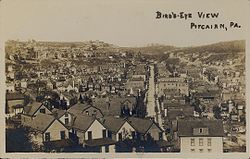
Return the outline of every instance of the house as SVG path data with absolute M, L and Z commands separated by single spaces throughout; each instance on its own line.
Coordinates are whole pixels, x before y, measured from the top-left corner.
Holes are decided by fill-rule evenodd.
M 176 90 L 180 93 L 187 96 L 189 95 L 189 86 L 185 79 L 186 78 L 178 77 L 165 77 L 163 78 L 159 78 L 158 83 L 157 82 L 159 90 L 158 90 L 159 95 L 164 95 L 164 92 L 167 90 Z
M 209 89 L 205 90 L 205 89 L 200 92 L 195 93 L 193 96 L 195 98 L 205 101 L 212 101 L 219 98 L 221 94 L 222 93 L 218 90 L 207 90 Z
M 79 85 L 74 83 L 76 82 L 73 80 L 72 83 L 70 82 L 64 86 L 65 88 L 64 92 L 65 91 L 69 92 L 72 91 L 79 92 L 79 88 L 77 86 Z
M 127 118 L 119 118 L 111 116 L 105 116 L 102 120 L 103 125 L 107 128 L 108 132 L 108 138 L 110 138 L 116 141 L 122 141 L 126 139 L 135 139 L 136 131 L 134 127 L 125 119 Z
M 59 109 L 54 108 L 53 110 L 52 108 L 52 112 L 51 110 L 53 116 L 63 123 L 66 127 L 71 123 L 74 115 L 69 112 L 65 110 Z
M 40 113 L 36 115 L 27 126 L 28 127 L 31 129 L 31 137 L 33 141 L 40 145 L 41 145 L 47 142 L 63 140 L 68 139 L 69 137 L 68 129 L 65 127 L 63 123 L 62 123 L 57 119 L 54 116 L 47 114 Z
M 79 92 L 78 84 L 75 84 L 75 81 L 69 81 L 63 84 L 59 85 L 58 86 L 58 90 L 62 92 L 69 92 L 74 91 L 75 92 Z
M 94 117 L 87 116 L 87 115 L 86 115 L 79 114 L 75 115 L 69 127 L 70 129 L 70 135 L 73 140 L 77 140 L 78 143 L 83 146 L 93 146 L 94 148 L 93 142 L 96 142 L 98 139 L 99 141 L 98 146 L 111 144 L 110 141 L 112 140 L 106 140 L 104 139 L 108 138 L 108 133 L 106 128 L 99 120 Z M 114 140 L 112 144 L 115 143 Z M 102 143 L 102 144 L 100 143 L 101 141 Z
M 19 93 L 6 93 L 6 111 L 5 113 L 11 116 L 13 116 L 19 114 L 21 112 L 22 112 L 23 107 L 24 103 L 25 97 L 23 94 Z
M 15 83 L 11 82 L 6 82 L 6 91 L 9 92 L 15 92 Z
M 235 112 L 236 113 L 233 112 L 231 113 L 230 114 L 230 118 L 231 122 L 239 122 L 240 120 L 240 119 L 237 113 Z
M 189 118 L 193 116 L 194 116 L 194 107 L 193 107 L 189 105 L 177 105 L 179 106 L 170 105 L 172 106 L 164 107 L 164 113 L 165 119 L 166 119 L 171 123 L 171 127 L 170 128 L 173 132 L 177 131 L 177 127 L 178 123 L 177 124 L 178 119 Z
M 51 90 L 53 90 L 55 86 L 54 85 L 51 81 L 48 81 L 46 87 Z
M 216 153 L 218 154 L 223 152 L 223 139 L 224 133 L 222 121 L 218 120 L 198 119 L 195 120 L 193 119 L 189 120 L 179 120 L 178 123 L 178 137 L 179 137 L 181 153 Z
M 23 108 L 23 111 L 21 115 L 21 124 L 24 126 L 29 126 L 32 121 L 36 116 L 38 114 L 49 114 L 53 113 L 44 105 L 44 103 L 37 102 L 33 102 L 29 104 Z
M 239 100 L 234 102 L 238 103 L 236 104 L 237 106 L 236 105 L 237 113 L 239 116 L 240 116 L 244 114 L 245 112 L 245 104 L 246 106 L 245 101 Z
M 78 103 L 74 105 L 68 109 L 68 112 L 72 114 L 80 114 L 84 115 L 93 116 L 97 118 L 102 118 L 103 116 L 103 115 L 100 109 L 94 106 L 89 104 Z
M 132 90 L 133 90 L 134 93 L 137 94 L 136 92 L 139 91 L 141 91 L 145 89 L 145 82 L 143 78 L 141 77 L 137 78 L 132 78 L 128 80 L 125 87 L 127 91 Z
M 122 110 L 127 111 L 128 114 L 132 114 L 132 112 L 136 105 L 136 101 L 137 102 L 135 97 L 131 97 L 123 96 L 124 97 L 120 97 L 102 98 L 95 98 L 93 101 L 93 106 L 99 108 L 104 115 L 121 116 Z
M 60 98 L 61 104 L 63 107 L 63 108 L 67 108 L 66 109 L 73 105 L 77 103 L 77 95 L 72 92 L 63 92 L 60 94 Z
M 21 81 L 20 82 L 20 87 L 23 88 L 27 88 L 27 84 L 28 86 L 27 81 L 23 80 Z
M 145 119 L 132 117 L 128 117 L 127 120 L 135 130 L 136 131 L 135 138 L 142 140 L 163 140 L 163 131 L 154 121 L 150 119 Z
M 8 72 L 6 75 L 7 79 L 14 80 L 15 78 L 15 72 L 14 71 L 12 72 Z

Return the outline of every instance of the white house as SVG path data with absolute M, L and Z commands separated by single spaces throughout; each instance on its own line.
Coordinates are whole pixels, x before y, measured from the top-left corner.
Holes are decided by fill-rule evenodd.
M 86 115 L 78 114 L 73 114 L 75 115 L 73 118 L 71 123 L 69 127 L 70 129 L 70 135 L 73 140 L 77 139 L 79 144 L 80 144 L 84 147 L 88 148 L 90 151 L 94 149 L 94 150 L 99 149 L 99 152 L 115 152 L 115 145 L 116 141 L 109 138 L 108 137 L 108 132 L 106 128 L 99 120 L 94 117 L 91 117 Z
M 179 120 L 178 123 L 178 133 L 180 144 L 180 152 L 183 153 L 215 153 L 220 154 L 218 153 L 223 153 L 223 139 L 224 133 L 223 128 L 222 121 L 218 120 L 214 120 L 202 119 L 204 120 L 196 119 L 197 120 L 191 119 L 193 120 Z
M 27 126 L 31 128 L 31 137 L 32 141 L 38 143 L 36 144 L 41 145 L 47 142 L 54 141 L 64 140 L 69 138 L 68 134 L 68 129 L 58 120 L 51 115 L 47 114 L 40 113 L 36 115 Z
M 86 116 L 88 115 L 77 114 L 77 115 L 75 114 L 72 121 L 70 125 L 71 130 L 69 131 L 74 135 L 75 135 L 79 138 L 79 142 L 80 144 L 84 144 L 84 141 L 89 140 L 104 138 L 107 136 L 107 132 L 106 129 L 103 124 L 94 117 Z
M 38 102 L 33 102 L 29 104 L 23 108 L 23 113 L 21 115 L 21 123 L 23 126 L 27 126 L 29 127 L 33 119 L 39 114 L 49 114 L 53 113 L 42 103 Z
M 134 127 L 125 119 L 127 118 L 119 118 L 111 116 L 107 116 L 103 118 L 102 122 L 108 130 L 108 137 L 111 138 L 116 141 L 121 141 L 127 139 L 133 139 L 135 137 L 136 131 Z

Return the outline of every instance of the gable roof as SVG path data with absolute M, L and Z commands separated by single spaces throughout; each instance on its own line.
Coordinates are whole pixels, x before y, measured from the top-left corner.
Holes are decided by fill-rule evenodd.
M 69 100 L 76 98 L 77 95 L 73 92 L 62 92 L 60 96 L 64 97 Z
M 134 127 L 137 132 L 144 134 L 146 134 L 149 129 L 150 129 L 153 124 L 155 124 L 161 131 L 163 130 L 150 119 L 145 119 L 132 117 L 128 117 L 130 118 L 127 118 L 127 121 Z
M 78 103 L 74 105 L 68 109 L 68 112 L 74 114 L 80 114 L 84 111 L 91 107 L 96 109 L 99 110 L 102 115 L 103 115 L 101 110 L 98 108 L 92 105 L 86 103 L 82 104 L 84 103 Z
M 80 131 L 86 132 L 88 129 L 96 119 L 96 118 L 80 114 L 77 114 L 73 120 L 71 126 L 69 126 L 75 129 L 82 130 Z
M 107 116 L 103 118 L 102 122 L 105 127 L 109 130 L 113 132 L 117 133 L 127 120 L 124 118 L 118 118 L 111 116 Z
M 42 132 L 45 132 L 48 128 L 56 119 L 54 116 L 46 114 L 40 113 L 32 120 L 32 121 L 30 125 L 31 128 Z
M 191 119 L 193 120 L 179 120 L 178 123 L 178 135 L 181 137 L 191 137 L 196 135 L 193 135 L 193 129 L 196 128 L 202 128 L 207 127 L 209 132 L 207 136 L 206 134 L 205 136 L 216 137 L 220 137 L 224 136 L 224 134 L 223 125 L 221 120 L 217 120 L 199 119 L 195 119 L 197 120 Z
M 68 111 L 69 112 L 73 114 L 79 114 L 83 112 L 85 110 L 91 106 L 88 104 L 78 103 L 74 105 L 69 108 Z
M 169 108 L 167 114 L 168 112 L 167 117 L 168 119 L 172 120 L 176 119 L 177 116 L 190 117 L 192 117 L 194 112 L 194 107 L 188 106 L 183 106 L 175 108 L 171 107 Z
M 203 98 L 212 97 L 216 97 L 220 96 L 221 92 L 220 90 L 203 90 L 203 91 L 195 93 L 194 96 L 194 97 Z
M 33 102 L 29 104 L 30 105 L 25 106 L 23 112 L 25 115 L 34 116 L 34 115 L 43 104 L 44 103 L 37 102 Z
M 65 110 L 54 108 L 52 111 L 52 113 L 55 117 L 59 119 L 59 118 L 63 116 L 67 111 Z
M 107 98 L 95 98 L 93 102 L 93 105 L 101 110 L 102 113 L 106 115 L 119 116 L 121 112 L 121 106 L 127 101 L 133 105 L 137 104 L 136 103 L 136 101 L 135 97 L 116 97 L 114 98 L 110 98 L 107 102 Z M 109 105 L 110 103 L 110 107 Z
M 20 93 L 6 93 L 6 99 L 9 100 L 23 100 L 24 99 L 24 95 Z

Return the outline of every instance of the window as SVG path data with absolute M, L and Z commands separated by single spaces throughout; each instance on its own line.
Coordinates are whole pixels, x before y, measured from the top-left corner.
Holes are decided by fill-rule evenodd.
M 191 149 L 191 152 L 195 152 L 195 149 Z
M 65 139 L 65 131 L 60 131 L 60 133 L 61 139 Z
M 112 138 L 112 132 L 110 131 L 108 131 L 108 138 Z
M 203 149 L 199 149 L 199 152 L 203 152 Z
M 41 108 L 40 110 L 40 114 L 41 113 L 45 114 L 45 108 Z
M 213 149 L 208 149 L 208 152 L 211 152 L 212 150 Z
M 68 114 L 66 112 L 65 117 L 68 117 Z
M 203 146 L 203 139 L 201 137 L 199 140 L 199 146 Z
M 122 139 L 122 133 L 118 133 L 118 140 L 121 141 Z
M 89 111 L 86 111 L 86 114 L 89 115 Z
M 150 133 L 147 133 L 147 140 L 150 140 L 152 138 Z
M 102 130 L 102 134 L 103 138 L 106 138 L 106 130 Z
M 109 152 L 109 145 L 106 145 L 105 147 L 105 151 L 106 153 Z
M 136 133 L 135 135 L 135 131 L 132 131 L 132 139 L 135 139 Z
M 48 132 L 46 133 L 45 134 L 45 141 L 50 141 L 50 133 Z
M 65 118 L 65 123 L 66 125 L 69 124 L 69 119 L 67 118 Z
M 207 141 L 207 146 L 211 146 L 211 138 L 208 138 Z
M 191 146 L 195 146 L 195 139 L 193 137 L 191 140 Z
M 199 133 L 202 133 L 203 131 L 203 129 L 201 127 L 199 130 Z
M 88 131 L 88 140 L 91 140 L 92 138 L 92 131 Z

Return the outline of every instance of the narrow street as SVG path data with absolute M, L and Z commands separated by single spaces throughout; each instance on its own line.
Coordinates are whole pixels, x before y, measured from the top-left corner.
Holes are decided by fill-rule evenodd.
M 149 84 L 147 96 L 147 116 L 149 117 L 153 117 L 155 120 L 156 115 L 155 108 L 155 88 L 154 73 L 154 66 L 152 65 L 150 65 L 150 71 Z
M 155 100 L 155 101 L 157 108 L 158 112 L 157 113 L 157 122 L 158 122 L 160 127 L 163 129 L 163 122 L 162 118 L 161 113 L 163 110 L 163 109 L 160 104 L 158 98 L 158 93 L 156 93 Z M 156 92 L 158 92 L 158 88 L 156 84 L 155 89 L 156 87 L 155 91 L 156 89 Z
M 157 93 L 157 87 L 154 78 L 155 78 L 154 65 L 150 65 L 150 72 L 149 85 L 149 89 L 147 95 L 147 102 L 148 100 L 147 107 L 147 116 L 149 117 L 153 117 L 155 121 L 155 122 L 159 123 L 159 125 L 163 130 L 163 122 L 161 114 L 161 111 L 162 109 L 159 103 Z

